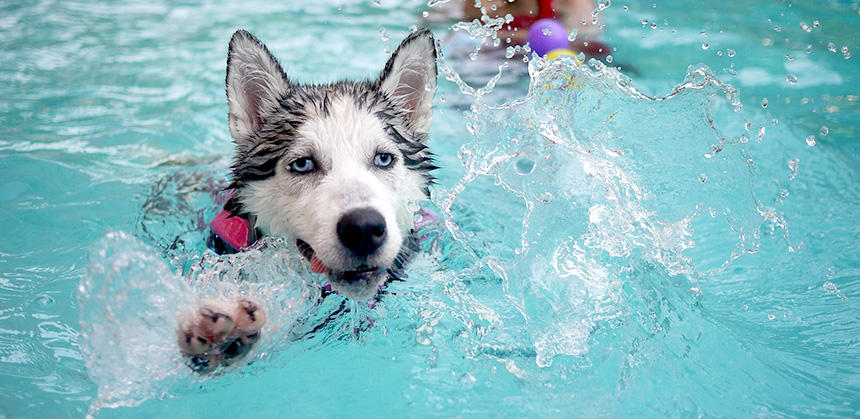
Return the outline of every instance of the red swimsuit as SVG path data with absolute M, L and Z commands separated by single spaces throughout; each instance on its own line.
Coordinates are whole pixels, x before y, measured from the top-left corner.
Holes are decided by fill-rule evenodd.
M 552 6 L 552 0 L 539 0 L 537 15 L 519 15 L 514 17 L 513 21 L 509 23 L 510 29 L 518 28 L 523 29 L 528 29 L 535 21 L 545 18 L 556 18 L 556 14 Z

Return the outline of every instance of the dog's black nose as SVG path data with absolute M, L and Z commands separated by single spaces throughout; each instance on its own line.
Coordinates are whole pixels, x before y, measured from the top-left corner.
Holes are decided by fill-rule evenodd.
M 369 208 L 363 208 L 350 211 L 341 217 L 337 224 L 337 233 L 340 241 L 347 249 L 356 256 L 365 257 L 371 254 L 383 244 L 386 236 L 386 225 L 383 216 L 376 210 Z

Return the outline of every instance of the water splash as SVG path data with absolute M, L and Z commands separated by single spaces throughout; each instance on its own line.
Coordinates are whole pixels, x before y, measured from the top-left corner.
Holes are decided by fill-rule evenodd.
M 137 405 L 150 398 L 162 398 L 188 390 L 193 385 L 219 378 L 224 371 L 218 371 L 212 376 L 198 376 L 187 366 L 176 342 L 177 318 L 193 310 L 195 301 L 202 298 L 250 297 L 261 303 L 267 311 L 269 319 L 262 332 L 262 339 L 242 363 L 229 367 L 229 371 L 242 368 L 244 372 L 251 369 L 248 364 L 263 361 L 303 333 L 297 322 L 303 316 L 315 317 L 311 308 L 316 306 L 321 290 L 319 284 L 298 280 L 310 277 L 299 257 L 281 240 L 260 241 L 254 249 L 236 255 L 219 256 L 207 251 L 185 276 L 171 271 L 155 250 L 126 233 L 113 232 L 97 243 L 91 251 L 89 268 L 79 287 L 81 335 L 79 341 L 91 378 L 98 386 L 98 398 L 92 403 L 90 413 L 95 415 L 100 409 Z
M 132 406 L 158 394 L 166 383 L 175 383 L 179 378 L 187 375 L 181 361 L 175 338 L 177 307 L 181 307 L 194 296 L 188 285 L 174 276 L 155 252 L 123 233 L 111 233 L 94 247 L 90 255 L 91 264 L 79 287 L 81 335 L 79 342 L 91 377 L 98 386 L 98 401 L 93 404 L 93 412 L 105 407 Z
M 742 135 L 727 135 L 716 127 L 713 114 L 722 107 L 742 111 L 736 88 L 720 82 L 706 66 L 691 66 L 683 83 L 666 96 L 653 98 L 635 89 L 627 77 L 592 60 L 587 67 L 565 59 L 531 61 L 529 94 L 521 100 L 498 106 L 485 103 L 482 95 L 455 79 L 462 90 L 474 94 L 475 102 L 466 113 L 467 128 L 476 140 L 460 148 L 459 156 L 467 174 L 456 185 L 433 195 L 452 240 L 461 245 L 472 268 L 497 281 L 502 297 L 471 295 L 482 314 L 466 323 L 504 328 L 507 332 L 483 336 L 478 346 L 511 351 L 515 335 L 532 342 L 536 366 L 549 368 L 557 356 L 581 356 L 602 339 L 599 334 L 656 302 L 622 292 L 625 283 L 636 282 L 685 306 L 701 294 L 700 279 L 720 272 L 744 254 L 758 251 L 761 226 L 772 222 L 788 234 L 779 212 L 762 204 L 756 197 L 755 165 L 750 156 L 750 130 L 764 137 L 764 128 L 746 124 Z M 663 329 L 662 319 L 646 319 L 649 328 Z M 455 270 L 461 259 L 454 264 L 444 263 L 445 269 Z M 459 275 L 447 280 L 459 284 Z M 477 204 L 491 200 L 493 207 Z M 665 287 L 666 280 L 679 288 Z

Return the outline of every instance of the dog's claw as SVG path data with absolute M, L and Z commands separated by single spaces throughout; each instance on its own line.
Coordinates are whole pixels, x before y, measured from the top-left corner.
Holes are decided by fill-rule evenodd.
M 238 301 L 240 308 L 239 316 L 237 316 L 238 322 L 236 329 L 241 333 L 239 334 L 248 335 L 258 333 L 266 321 L 266 314 L 264 310 L 262 310 L 258 304 L 245 298 L 240 298 Z
M 259 339 L 266 320 L 265 311 L 255 302 L 243 297 L 227 300 L 201 300 L 196 312 L 180 320 L 177 334 L 179 346 L 188 359 L 189 366 L 196 372 L 205 374 L 210 372 L 220 365 L 230 365 L 245 356 Z

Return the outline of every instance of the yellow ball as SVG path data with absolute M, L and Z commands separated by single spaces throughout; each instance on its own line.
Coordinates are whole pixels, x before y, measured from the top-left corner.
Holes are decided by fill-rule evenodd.
M 561 56 L 569 56 L 574 57 L 574 60 L 579 64 L 581 64 L 579 60 L 576 58 L 576 54 L 571 50 L 563 48 L 560 48 L 549 51 L 545 56 L 545 58 L 550 60 L 555 59 Z

